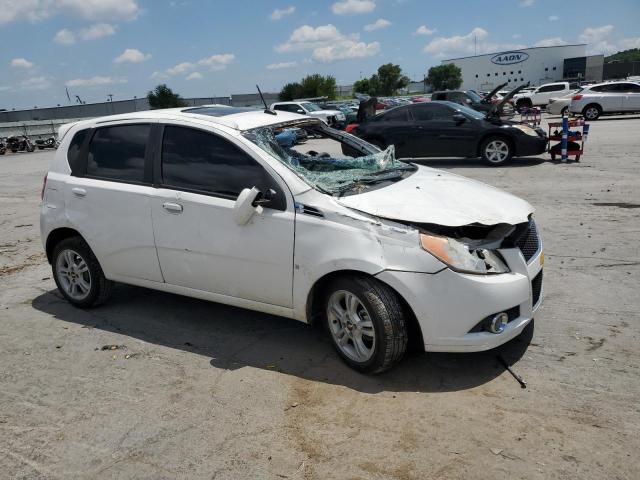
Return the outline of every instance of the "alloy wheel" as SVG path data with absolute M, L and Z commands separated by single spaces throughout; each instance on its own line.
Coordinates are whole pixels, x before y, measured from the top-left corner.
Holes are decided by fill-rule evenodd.
M 509 145 L 505 141 L 501 140 L 492 140 L 485 148 L 485 156 L 489 162 L 494 163 L 501 163 L 508 159 L 509 155 Z
M 596 119 L 599 115 L 599 110 L 595 107 L 591 107 L 585 110 L 585 116 L 588 120 L 592 120 Z
M 357 296 L 351 292 L 344 290 L 338 290 L 333 293 L 329 299 L 327 306 L 327 315 L 329 328 L 336 345 L 349 358 L 357 362 L 365 362 L 371 358 L 374 352 L 376 343 L 375 330 L 371 317 L 365 306 Z
M 83 257 L 75 251 L 70 249 L 66 249 L 61 251 L 56 260 L 56 271 L 59 282 L 67 295 L 75 300 L 79 301 L 83 300 L 89 295 L 91 288 L 91 275 L 87 263 Z

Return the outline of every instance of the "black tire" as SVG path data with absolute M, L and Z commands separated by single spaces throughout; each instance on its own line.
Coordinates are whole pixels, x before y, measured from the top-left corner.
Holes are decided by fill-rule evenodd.
M 341 358 L 352 368 L 360 372 L 376 374 L 389 369 L 402 358 L 407 349 L 408 339 L 406 316 L 403 306 L 397 294 L 388 286 L 372 278 L 362 276 L 345 276 L 334 281 L 324 293 L 323 304 L 323 313 L 324 323 L 335 349 Z M 330 298 L 341 292 L 347 292 L 355 296 L 366 310 L 373 326 L 375 341 L 371 347 L 373 351 L 369 359 L 365 361 L 358 361 L 348 356 L 342 349 L 331 330 L 338 325 L 329 313 Z
M 512 144 L 506 137 L 502 136 L 493 135 L 486 138 L 482 143 L 480 149 L 481 156 L 485 162 L 492 166 L 498 166 L 503 165 L 510 161 L 514 152 Z M 501 153 L 494 152 L 499 149 Z
M 77 236 L 64 239 L 54 246 L 52 257 L 52 264 L 53 276 L 59 291 L 72 305 L 81 308 L 88 308 L 95 307 L 105 302 L 111 294 L 113 287 L 113 282 L 106 278 L 98 261 L 88 244 L 81 237 Z M 68 294 L 62 283 L 63 281 L 58 270 L 58 259 L 63 252 L 70 250 L 76 252 L 81 259 L 86 263 L 90 277 L 90 286 L 87 296 L 81 299 L 74 298 Z
M 585 106 L 582 112 L 583 115 L 586 121 L 595 121 L 600 117 L 602 113 L 602 109 L 599 105 L 595 104 L 590 104 Z

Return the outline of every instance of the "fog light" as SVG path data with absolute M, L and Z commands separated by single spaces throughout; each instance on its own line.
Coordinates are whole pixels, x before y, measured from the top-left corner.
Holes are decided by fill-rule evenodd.
M 491 320 L 489 327 L 489 332 L 496 334 L 502 333 L 506 327 L 508 321 L 508 317 L 507 313 L 503 312 L 502 313 L 496 314 Z

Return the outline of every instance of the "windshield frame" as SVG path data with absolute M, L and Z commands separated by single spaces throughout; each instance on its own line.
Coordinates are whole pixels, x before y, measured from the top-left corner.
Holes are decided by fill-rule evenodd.
M 322 110 L 322 108 L 316 104 L 315 103 L 306 101 L 307 102 L 301 102 L 300 105 L 302 108 L 309 112 L 314 112 Z

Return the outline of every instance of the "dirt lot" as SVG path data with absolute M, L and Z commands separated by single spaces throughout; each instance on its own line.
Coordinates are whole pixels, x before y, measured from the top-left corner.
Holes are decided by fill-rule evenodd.
M 425 163 L 476 178 L 528 199 L 536 208 L 546 248 L 545 300 L 534 326 L 501 352 L 528 384 L 524 390 L 496 359 L 496 351 L 477 354 L 414 354 L 384 376 L 366 377 L 347 369 L 337 358 L 321 332 L 289 320 L 128 286 L 119 286 L 109 304 L 87 312 L 70 307 L 57 293 L 40 244 L 38 225 L 39 192 L 51 152 L 0 156 L 0 478 L 15 478 L 406 479 L 638 479 L 640 474 L 640 294 L 640 117 L 594 121 L 583 162 L 564 165 L 535 158 L 518 160 L 499 170 L 470 160 L 432 160 Z M 102 350 L 104 345 L 118 345 L 117 350 Z

